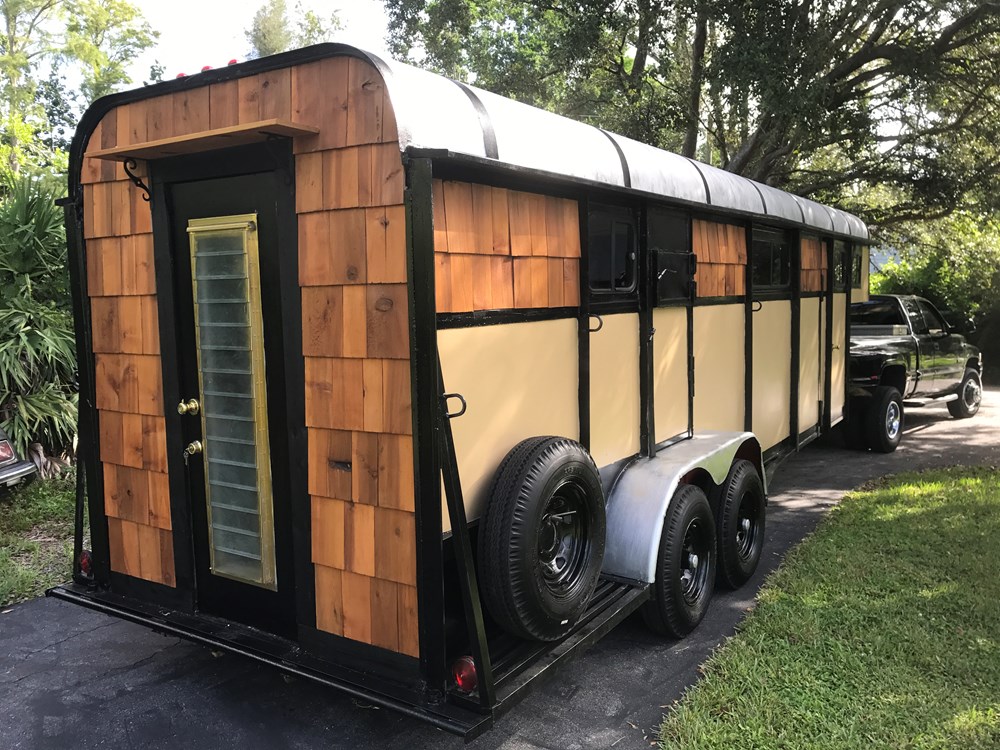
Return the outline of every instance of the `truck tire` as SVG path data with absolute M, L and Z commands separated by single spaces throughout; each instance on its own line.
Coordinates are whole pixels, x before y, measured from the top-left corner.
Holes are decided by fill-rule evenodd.
M 712 597 L 716 574 L 716 540 L 715 523 L 710 505 L 703 491 L 696 486 L 684 484 L 679 487 L 672 498 L 666 513 L 658 551 L 655 580 L 652 585 L 652 597 L 642 606 L 642 615 L 645 622 L 654 632 L 676 638 L 682 638 L 692 631 L 704 617 Z
M 753 575 L 759 562 L 764 542 L 766 511 L 766 500 L 762 481 L 753 463 L 742 459 L 734 462 L 724 483 L 719 489 L 716 523 L 717 530 L 718 572 L 718 581 L 732 589 L 740 588 Z
M 972 417 L 978 412 L 981 402 L 982 389 L 980 375 L 975 369 L 967 368 L 958 389 L 958 399 L 947 403 L 948 409 L 952 416 L 959 419 Z
M 875 452 L 888 453 L 895 451 L 901 439 L 903 426 L 903 412 L 902 397 L 896 388 L 889 386 L 878 386 L 873 392 L 865 417 L 867 443 Z
M 598 469 L 586 449 L 575 441 L 557 437 L 534 437 L 521 442 L 508 453 L 493 479 L 488 507 L 479 532 L 478 557 L 482 596 L 489 612 L 500 626 L 518 637 L 543 641 L 555 641 L 568 634 L 583 613 L 597 583 L 604 557 L 606 524 L 604 495 Z

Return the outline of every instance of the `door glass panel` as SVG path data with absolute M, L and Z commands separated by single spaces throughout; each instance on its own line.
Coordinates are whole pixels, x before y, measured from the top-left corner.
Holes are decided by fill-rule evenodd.
M 272 589 L 276 588 L 273 517 L 267 419 L 256 214 L 191 220 L 188 225 L 195 306 L 196 333 L 210 555 L 212 573 Z

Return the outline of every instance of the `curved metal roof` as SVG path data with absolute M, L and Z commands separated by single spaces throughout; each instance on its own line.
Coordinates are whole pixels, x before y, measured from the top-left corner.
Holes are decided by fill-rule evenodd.
M 404 63 L 383 60 L 369 53 L 364 53 L 383 71 L 396 118 L 401 149 L 414 148 L 438 149 L 621 187 L 627 187 L 687 202 L 795 222 L 822 231 L 838 233 L 867 241 L 869 237 L 867 227 L 855 216 L 652 146 L 434 74 Z

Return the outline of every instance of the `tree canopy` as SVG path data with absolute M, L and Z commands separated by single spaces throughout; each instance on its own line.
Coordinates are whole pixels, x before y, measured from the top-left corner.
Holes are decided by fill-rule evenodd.
M 986 216 L 1000 205 L 1000 194 L 992 189 L 1000 169 L 1000 3 L 957 0 L 689 0 L 387 0 L 392 51 L 455 78 L 715 164 L 730 171 L 853 210 L 878 227 L 949 215 L 958 209 Z
M 301 3 L 297 3 L 293 14 L 289 13 L 285 0 L 267 0 L 256 12 L 249 27 L 246 31 L 246 37 L 251 46 L 250 57 L 260 57 L 330 40 L 333 33 L 341 29 L 341 24 L 335 11 L 325 18 L 319 16 L 315 11 L 304 9 Z

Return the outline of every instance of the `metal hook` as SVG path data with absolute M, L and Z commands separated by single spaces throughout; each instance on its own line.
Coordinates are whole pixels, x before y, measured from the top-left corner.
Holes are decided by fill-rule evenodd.
M 753 300 L 751 304 L 751 311 L 755 313 L 760 311 L 763 307 L 763 302 L 759 300 Z
M 590 333 L 595 333 L 601 331 L 603 327 L 603 320 L 601 316 L 594 314 L 590 314 L 589 317 L 597 320 L 597 327 L 588 329 Z
M 133 184 L 143 191 L 143 200 L 150 203 L 150 190 L 143 180 L 132 171 L 138 168 L 137 160 L 133 158 L 128 158 L 123 163 L 123 169 Z
M 453 419 L 461 416 L 465 414 L 467 409 L 467 402 L 461 394 L 455 393 L 442 394 L 442 401 L 446 408 L 445 415 L 448 419 Z M 447 412 L 447 401 L 453 398 L 458 399 L 461 403 L 461 407 L 459 411 L 454 413 Z

